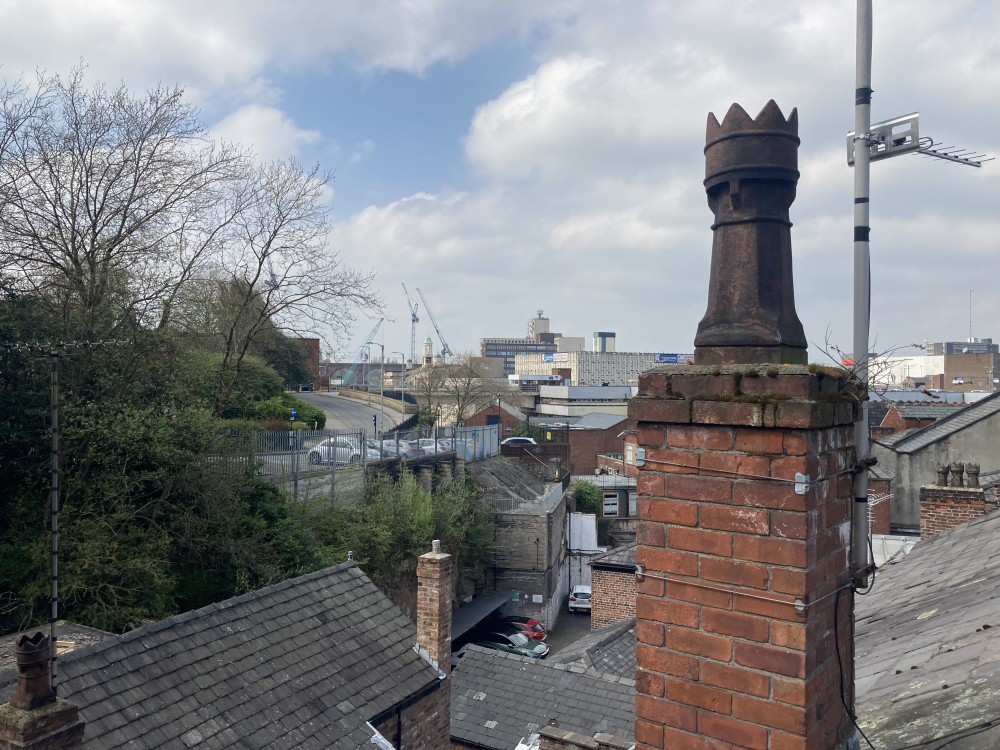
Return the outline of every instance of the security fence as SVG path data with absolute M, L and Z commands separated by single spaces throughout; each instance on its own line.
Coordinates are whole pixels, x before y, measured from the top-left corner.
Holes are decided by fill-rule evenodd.
M 484 427 L 444 427 L 395 431 L 382 437 L 374 437 L 362 430 L 233 431 L 228 434 L 226 459 L 230 466 L 254 467 L 258 474 L 285 485 L 296 498 L 325 496 L 336 497 L 359 490 L 367 473 L 373 468 L 394 461 L 406 462 L 433 455 L 476 461 L 499 454 L 499 430 L 496 424 Z

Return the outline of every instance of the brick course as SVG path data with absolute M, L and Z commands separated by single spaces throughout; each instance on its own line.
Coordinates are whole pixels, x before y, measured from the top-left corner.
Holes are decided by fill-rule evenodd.
M 839 748 L 853 728 L 841 705 L 833 635 L 833 593 L 850 580 L 847 544 L 852 509 L 850 476 L 838 474 L 854 464 L 853 423 L 860 416 L 851 387 L 837 371 L 783 366 L 759 371 L 754 366 L 659 368 L 642 376 L 639 395 L 629 405 L 646 458 L 638 479 L 640 530 L 637 560 L 645 573 L 635 587 L 638 647 L 637 713 L 642 725 L 639 748 L 805 748 L 827 750 Z M 839 601 L 839 633 L 845 683 L 853 684 L 853 628 L 849 595 Z M 797 494 L 791 482 L 799 471 L 813 480 L 804 494 Z
M 985 494 L 981 488 L 954 487 L 945 487 L 929 485 L 919 488 L 921 539 L 929 539 L 954 527 L 968 522 L 985 514 L 986 510 Z
M 594 567 L 592 571 L 592 594 L 591 627 L 595 629 L 630 618 L 635 617 L 636 591 L 635 571 L 610 570 Z

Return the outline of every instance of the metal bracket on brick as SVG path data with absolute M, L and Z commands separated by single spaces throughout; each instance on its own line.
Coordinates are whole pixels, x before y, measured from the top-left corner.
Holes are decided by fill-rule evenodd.
M 810 477 L 807 475 L 800 473 L 795 473 L 795 482 L 794 489 L 795 493 L 800 495 L 805 494 L 811 482 Z

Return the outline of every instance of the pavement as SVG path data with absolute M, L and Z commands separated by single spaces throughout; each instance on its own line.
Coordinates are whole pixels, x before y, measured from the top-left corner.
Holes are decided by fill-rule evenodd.
M 554 627 L 547 626 L 549 631 L 546 642 L 549 646 L 551 654 L 555 654 L 560 650 L 574 643 L 581 638 L 589 634 L 591 630 L 591 614 L 573 613 L 566 611 L 561 613 Z

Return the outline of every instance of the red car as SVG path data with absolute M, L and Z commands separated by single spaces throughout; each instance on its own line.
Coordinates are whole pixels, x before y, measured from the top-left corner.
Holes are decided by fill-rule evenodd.
M 545 642 L 547 636 L 547 632 L 545 628 L 537 619 L 521 616 L 511 615 L 501 617 L 501 624 L 509 625 L 516 628 L 525 635 L 537 641 Z

